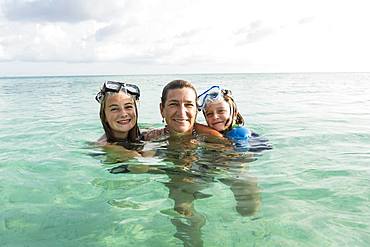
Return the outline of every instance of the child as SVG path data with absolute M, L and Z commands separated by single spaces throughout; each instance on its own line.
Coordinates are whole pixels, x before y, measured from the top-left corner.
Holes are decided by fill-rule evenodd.
M 252 133 L 248 128 L 244 127 L 244 120 L 242 116 L 239 112 L 233 98 L 230 90 L 223 89 L 218 86 L 213 86 L 198 96 L 198 110 L 203 112 L 204 116 L 209 127 L 213 128 L 221 133 L 226 137 L 233 141 L 247 141 L 251 136 L 256 134 Z
M 138 117 L 137 102 L 140 96 L 140 89 L 135 85 L 122 82 L 112 81 L 106 81 L 98 93 L 95 98 L 100 104 L 100 118 L 105 134 L 98 140 L 98 144 L 102 145 L 113 144 L 118 144 L 128 149 L 132 150 L 141 149 L 143 145 L 140 140 L 140 131 L 137 122 Z

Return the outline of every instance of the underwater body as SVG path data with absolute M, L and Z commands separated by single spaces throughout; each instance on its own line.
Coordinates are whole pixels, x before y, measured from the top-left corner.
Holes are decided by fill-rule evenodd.
M 0 78 L 0 246 L 242 246 L 368 246 L 370 242 L 370 203 L 370 150 L 370 73 L 295 73 L 291 74 L 218 74 L 30 77 Z M 147 142 L 144 149 L 156 151 L 153 157 L 128 158 L 124 153 L 108 150 L 93 144 L 103 133 L 99 117 L 99 105 L 94 98 L 104 80 L 117 80 L 136 84 L 140 87 L 139 124 L 142 129 L 158 128 L 163 126 L 159 110 L 160 96 L 164 85 L 176 78 L 191 81 L 200 92 L 216 84 L 231 90 L 239 109 L 246 121 L 246 126 L 259 135 L 261 139 L 252 139 L 248 146 L 226 145 L 199 140 Z M 198 122 L 205 123 L 203 116 L 198 113 Z M 263 148 L 267 139 L 272 148 Z

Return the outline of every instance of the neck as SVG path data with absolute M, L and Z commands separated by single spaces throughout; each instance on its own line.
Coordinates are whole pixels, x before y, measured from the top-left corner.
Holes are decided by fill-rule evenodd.
M 169 133 L 171 137 L 175 137 L 175 138 L 179 137 L 183 137 L 192 136 L 193 133 L 193 129 L 188 130 L 190 131 L 182 132 L 178 132 L 171 130 L 169 130 Z
M 115 131 L 112 133 L 114 138 L 117 139 L 124 140 L 122 139 L 127 139 L 128 135 L 128 132 L 115 132 Z

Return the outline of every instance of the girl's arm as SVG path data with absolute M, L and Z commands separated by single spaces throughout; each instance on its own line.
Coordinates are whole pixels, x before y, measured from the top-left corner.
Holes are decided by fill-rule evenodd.
M 201 124 L 197 123 L 195 123 L 194 126 L 195 129 L 198 134 L 204 135 L 208 135 L 214 137 L 218 137 L 223 139 L 224 138 L 222 134 L 216 130 L 211 128 L 206 125 Z

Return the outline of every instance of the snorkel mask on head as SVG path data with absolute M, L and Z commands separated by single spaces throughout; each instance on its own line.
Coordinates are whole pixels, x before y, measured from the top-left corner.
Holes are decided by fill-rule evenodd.
M 204 116 L 206 117 L 205 109 L 206 109 L 209 103 L 211 103 L 221 101 L 226 101 L 230 108 L 230 116 L 226 122 L 224 126 L 228 126 L 228 130 L 232 128 L 232 125 L 236 116 L 235 114 L 237 110 L 233 100 L 231 91 L 226 89 L 224 89 L 219 86 L 212 86 L 204 92 L 198 97 L 198 109 L 199 111 L 203 111 Z
M 119 93 L 117 92 L 122 91 L 134 97 L 135 100 L 139 100 L 140 95 L 140 91 L 138 87 L 135 85 L 122 82 L 114 81 L 106 81 L 103 85 L 101 89 L 97 94 L 95 98 L 97 102 L 101 103 L 104 97 L 107 92 L 114 92 Z
M 231 96 L 231 92 L 232 91 L 223 89 L 219 86 L 212 86 L 200 95 L 198 97 L 198 110 L 201 111 L 205 110 L 206 107 L 208 103 L 224 100 L 224 96 L 227 95 Z

